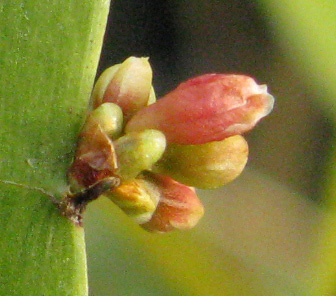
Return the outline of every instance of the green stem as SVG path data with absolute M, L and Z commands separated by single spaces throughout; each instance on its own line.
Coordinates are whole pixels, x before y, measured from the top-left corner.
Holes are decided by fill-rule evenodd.
M 67 183 L 66 174 L 74 153 L 79 129 L 85 116 L 99 58 L 109 7 L 109 0 L 48 0 L 44 1 L 30 0 L 5 0 L 0 3 L 0 124 L 1 128 L 0 135 L 0 276 L 1 295 L 87 295 L 86 259 L 83 229 L 73 224 L 63 216 L 55 205 L 55 199 L 64 195 L 67 191 Z

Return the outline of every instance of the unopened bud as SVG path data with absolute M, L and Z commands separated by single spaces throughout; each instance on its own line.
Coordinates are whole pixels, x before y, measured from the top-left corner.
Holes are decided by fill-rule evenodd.
M 115 138 L 120 135 L 123 125 L 123 116 L 121 108 L 117 105 L 112 103 L 104 103 L 91 112 L 88 117 L 84 126 L 82 133 L 86 133 L 86 131 L 91 129 L 93 125 L 99 125 L 104 132 L 111 138 Z
M 242 136 L 237 135 L 225 139 L 221 141 L 216 141 L 199 145 L 189 145 L 169 144 L 163 156 L 153 169 L 156 172 L 170 175 L 171 177 L 184 184 L 200 188 L 216 188 L 222 186 L 238 177 L 243 170 L 246 164 L 248 156 L 248 144 Z
M 122 109 L 125 118 L 128 118 L 148 104 L 149 99 L 152 86 L 152 71 L 147 58 L 142 58 L 130 57 L 123 62 L 114 74 L 105 91 L 101 102 L 111 102 L 119 105 Z M 99 99 L 95 105 L 96 106 L 100 103 Z
M 195 226 L 203 215 L 204 213 L 204 209 L 194 189 L 185 185 L 179 183 L 167 176 L 153 174 L 151 173 L 147 173 L 143 176 L 147 181 L 152 183 L 160 193 L 160 199 L 156 209 L 149 221 L 141 225 L 146 230 L 154 232 L 167 232 L 175 229 L 184 230 L 189 229 Z
M 259 120 L 270 113 L 273 107 L 274 99 L 271 95 L 267 93 L 267 89 L 265 85 L 258 85 L 252 78 L 241 75 L 208 74 L 191 79 L 181 84 L 174 90 L 155 103 L 141 110 L 134 115 L 127 124 L 125 128 L 126 132 L 137 131 L 151 128 L 161 130 L 165 135 L 168 143 L 185 144 L 202 144 L 214 141 L 219 141 L 230 136 L 243 133 L 253 128 Z
M 153 214 L 156 209 L 160 197 L 160 193 L 156 187 L 150 182 L 144 179 L 138 178 L 124 183 L 120 186 L 113 190 L 109 191 L 104 194 L 107 197 L 123 210 L 126 214 L 133 218 L 138 224 L 142 224 L 148 222 L 151 218 Z
M 114 142 L 114 144 L 117 156 L 118 166 L 119 167 L 117 173 L 123 180 L 127 180 L 135 178 L 141 171 L 150 169 L 161 157 L 166 147 L 166 142 L 164 134 L 156 130 L 143 130 L 145 131 L 129 133 L 121 137 Z
M 121 66 L 121 64 L 117 64 L 115 65 L 110 67 L 103 72 L 95 84 L 92 94 L 92 100 L 94 107 L 95 108 L 96 108 L 103 103 L 103 98 L 106 90 L 112 79 Z

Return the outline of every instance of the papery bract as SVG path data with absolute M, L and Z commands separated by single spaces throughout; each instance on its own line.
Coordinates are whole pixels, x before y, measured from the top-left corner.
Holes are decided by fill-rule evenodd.
M 91 124 L 89 128 L 85 129 L 81 134 L 75 158 L 68 175 L 72 191 L 73 192 L 77 192 L 89 187 L 101 180 L 114 176 L 117 169 L 117 163 L 115 150 L 112 142 L 106 134 L 98 124 Z
M 165 135 L 168 142 L 182 144 L 201 144 L 213 141 L 218 141 L 230 136 L 243 133 L 253 128 L 260 119 L 270 113 L 273 107 L 274 98 L 267 93 L 267 87 L 264 85 L 258 85 L 252 78 L 241 75 L 207 74 L 189 80 L 181 84 L 174 90 L 155 103 L 141 110 L 134 115 L 126 126 L 126 131 L 138 131 L 149 128 L 161 130 Z

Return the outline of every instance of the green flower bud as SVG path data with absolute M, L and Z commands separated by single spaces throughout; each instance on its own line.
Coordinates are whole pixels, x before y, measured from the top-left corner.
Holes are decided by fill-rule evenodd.
M 162 156 L 166 146 L 166 142 L 164 134 L 156 130 L 145 130 L 141 132 L 131 132 L 121 137 L 114 142 L 114 145 L 117 157 L 118 167 L 117 174 L 124 180 L 134 179 L 141 171 L 150 169 Z
M 101 74 L 94 87 L 91 98 L 95 108 L 99 106 L 103 101 L 103 98 L 106 90 L 112 79 L 120 68 L 121 64 L 117 64 L 107 69 Z
M 153 171 L 169 175 L 177 181 L 187 185 L 202 188 L 217 188 L 235 179 L 242 171 L 246 165 L 248 153 L 248 144 L 242 136 L 238 135 L 221 140 L 199 145 L 191 145 L 169 144 L 163 156 L 153 169 Z
M 125 213 L 135 220 L 138 224 L 142 224 L 148 222 L 151 218 L 153 214 L 156 209 L 160 197 L 160 193 L 154 185 L 147 181 L 143 179 L 136 179 L 124 183 L 118 187 L 113 190 L 109 191 L 103 195 L 107 197 L 123 210 Z
M 100 126 L 103 131 L 111 138 L 115 138 L 119 136 L 122 130 L 123 124 L 123 116 L 121 108 L 117 105 L 112 103 L 104 103 L 90 113 L 88 117 L 84 126 L 83 131 L 84 132 L 92 127 L 91 126 L 96 124 Z
M 144 58 L 128 57 L 120 66 L 117 72 L 113 76 L 104 93 L 102 102 L 111 102 L 117 104 L 122 108 L 125 120 L 130 118 L 134 114 L 141 109 L 147 106 L 152 88 L 152 70 L 148 61 L 148 58 Z

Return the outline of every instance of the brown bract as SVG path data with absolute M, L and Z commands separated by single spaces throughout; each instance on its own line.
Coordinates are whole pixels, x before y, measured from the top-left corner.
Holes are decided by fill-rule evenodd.
M 114 176 L 117 169 L 117 162 L 113 144 L 109 138 L 99 125 L 96 124 L 91 126 L 82 133 L 81 133 L 78 147 L 74 161 L 69 173 L 69 178 L 72 191 L 79 191 L 92 185 L 103 179 Z

